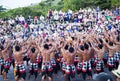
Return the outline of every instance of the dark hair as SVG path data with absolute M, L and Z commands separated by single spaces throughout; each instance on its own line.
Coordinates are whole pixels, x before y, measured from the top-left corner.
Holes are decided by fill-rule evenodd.
M 35 53 L 35 48 L 33 46 L 31 49 L 32 54 L 33 53 Z
M 109 45 L 112 46 L 113 46 L 113 42 L 109 42 Z
M 74 52 L 74 48 L 72 47 L 70 47 L 69 50 L 70 53 L 73 53 Z
M 80 45 L 80 48 L 83 52 L 84 50 L 84 46 L 82 45 Z
M 98 39 L 101 44 L 103 43 L 103 40 L 100 38 Z
M 49 39 L 46 39 L 46 42 L 49 42 Z
M 73 41 L 74 39 L 74 37 L 70 37 L 72 38 Z
M 90 42 L 89 41 L 88 43 L 91 48 L 92 46 Z
M 103 48 L 103 44 L 98 44 L 98 46 L 101 50 Z
M 86 49 L 90 48 L 89 47 L 89 46 L 86 42 L 84 45 L 85 50 Z
M 66 50 L 68 50 L 69 45 L 67 43 L 64 48 Z
M 118 35 L 116 39 L 118 40 L 116 41 L 120 41 L 120 37 Z
M 48 50 L 49 48 L 48 44 L 44 44 L 44 48 Z
M 108 42 L 107 38 L 105 41 L 108 43 Z
M 4 50 L 4 48 L 1 44 L 0 46 L 0 49 L 3 50 Z
M 18 51 L 20 51 L 20 46 L 15 46 L 15 50 Z
M 5 43 L 5 39 L 2 39 L 1 42 L 3 45 Z
M 103 73 L 99 73 L 94 79 L 96 81 L 113 81 L 115 80 L 111 77 L 112 76 L 106 73 L 102 72 Z

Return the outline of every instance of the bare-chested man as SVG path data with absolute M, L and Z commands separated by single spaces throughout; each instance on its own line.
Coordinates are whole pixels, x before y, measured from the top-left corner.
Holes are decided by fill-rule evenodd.
M 41 54 L 43 58 L 42 69 L 41 67 L 42 75 L 42 81 L 45 81 L 45 78 L 48 78 L 50 80 L 48 81 L 52 81 L 52 70 L 53 70 L 50 60 L 50 55 L 53 50 L 54 46 L 53 45 L 51 49 L 50 49 L 48 44 L 44 44 L 41 49 Z
M 57 78 L 57 68 L 55 56 L 55 50 L 58 48 L 54 49 L 54 51 L 52 53 L 51 51 L 50 58 L 53 69 L 53 72 Z M 55 42 L 54 40 L 53 43 L 52 41 L 50 45 L 49 43 L 49 48 L 51 48 L 54 42 L 55 44 Z
M 83 59 L 82 64 L 82 71 L 83 79 L 86 80 L 86 74 L 88 74 L 90 81 L 92 77 L 92 73 L 91 70 L 92 70 L 91 66 L 90 57 L 88 60 L 88 58 L 90 54 L 91 50 L 88 44 L 86 43 L 84 43 L 84 52 L 82 54 Z
M 38 46 L 37 45 L 38 51 L 37 58 L 36 58 L 38 65 L 38 73 L 42 72 L 41 71 L 42 63 L 42 58 L 41 51 L 39 49 L 40 46 L 39 45 L 43 42 L 41 38 L 39 36 L 37 40 L 36 38 L 36 43 Z
M 104 48 L 102 43 L 99 43 L 98 46 L 96 46 L 92 44 L 93 49 L 94 49 L 97 54 L 97 60 L 96 67 L 95 68 L 97 73 L 103 72 L 104 70 L 103 55 L 104 57 Z
M 30 59 L 30 66 L 29 70 L 28 81 L 30 80 L 30 76 L 34 74 L 34 81 L 36 81 L 36 80 L 38 73 L 38 68 L 37 57 L 38 51 L 39 51 L 37 46 L 36 43 L 33 42 L 30 49 L 29 55 L 28 55 Z
M 103 59 L 105 67 L 107 67 L 108 54 L 108 50 L 109 51 L 107 46 L 105 44 L 104 46 L 104 50 L 105 50 Z M 106 43 L 108 43 L 108 39 L 105 39 Z
M 11 43 L 10 41 L 7 41 L 5 49 L 4 47 L 2 47 L 3 51 L 2 49 L 2 55 L 4 59 L 4 64 L 2 74 L 3 72 L 3 75 L 4 81 L 7 81 L 8 80 L 7 77 L 8 70 L 10 69 L 10 64 L 9 51 L 8 49 Z M 9 42 L 9 43 L 8 44 L 8 42 Z
M 63 47 L 61 49 L 61 56 L 62 54 L 61 63 L 61 69 L 63 74 L 64 80 L 66 80 L 65 77 L 66 65 L 67 65 L 66 60 L 67 60 L 66 53 L 68 50 L 69 46 L 65 40 L 63 43 L 62 41 Z
M 1 44 L 0 47 L 0 67 L 1 65 L 0 75 L 2 75 L 2 73 L 4 66 L 4 59 L 2 55 L 3 46 Z
M 116 51 L 117 46 L 113 43 L 114 42 L 110 40 L 109 43 L 109 44 L 105 42 L 107 41 L 103 40 L 104 44 L 108 47 L 109 52 L 107 64 L 108 64 L 109 71 L 112 71 L 114 68 L 114 55 Z
M 77 56 L 78 54 L 78 63 L 76 68 L 77 70 L 78 77 L 80 77 L 80 73 L 82 72 L 82 59 L 83 61 L 82 55 L 84 51 L 84 46 L 83 45 L 79 45 L 78 49 L 76 53 Z
M 15 64 L 15 81 L 25 81 L 26 73 L 23 59 L 23 54 L 26 53 L 30 46 L 30 43 L 26 48 L 25 46 L 23 50 L 22 47 L 18 44 L 19 45 L 15 45 L 14 49 L 15 49 L 13 53 L 14 54 Z
M 69 44 L 68 49 L 67 51 L 62 51 L 63 53 L 63 58 L 65 59 L 66 65 L 65 72 L 66 80 L 69 81 L 70 81 L 70 78 L 74 78 L 75 76 L 75 71 L 76 71 L 74 63 L 74 59 L 76 51 L 75 48 L 74 49 L 72 45 L 70 45 Z
M 77 49 L 78 47 L 77 46 L 78 42 L 77 39 L 78 41 L 77 37 L 72 37 L 73 42 L 72 42 L 75 48 Z M 78 54 L 76 54 L 74 59 L 74 63 L 75 67 L 76 67 L 79 61 L 79 59 Z
M 114 59 L 115 63 L 114 62 L 115 68 L 116 69 L 118 69 L 120 58 L 120 39 L 119 34 L 117 37 L 116 35 L 114 42 L 116 46 L 116 51 L 114 55 Z

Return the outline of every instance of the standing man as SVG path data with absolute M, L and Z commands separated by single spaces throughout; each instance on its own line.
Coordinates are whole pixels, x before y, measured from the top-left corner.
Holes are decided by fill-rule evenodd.
M 98 46 L 96 48 L 95 45 L 92 44 L 92 48 L 94 49 L 97 54 L 97 61 L 95 69 L 96 67 L 96 71 L 97 73 L 104 72 L 104 61 L 103 63 L 104 50 L 103 44 L 98 44 Z
M 23 59 L 23 54 L 25 54 L 29 48 L 30 47 L 30 43 L 25 49 L 24 47 L 24 51 L 22 48 L 19 44 L 15 46 L 14 49 L 15 49 L 13 53 L 14 54 L 15 64 L 15 81 L 25 81 L 26 73 Z
M 5 49 L 2 45 L 2 55 L 4 59 L 3 71 L 2 72 L 4 80 L 4 81 L 8 81 L 7 75 L 8 71 L 10 68 L 10 60 L 9 55 L 10 53 L 8 49 L 11 43 L 9 40 L 6 44 L 6 45 Z M 9 43 L 8 44 L 8 42 L 9 42 Z
M 36 49 L 38 49 L 36 44 L 32 43 L 32 45 L 30 51 L 29 58 L 30 56 L 30 66 L 29 70 L 28 81 L 30 80 L 30 76 L 34 74 L 34 81 L 36 81 L 36 80 L 38 73 L 38 68 L 37 57 L 38 51 L 37 53 L 38 50 Z
M 48 81 L 52 81 L 52 70 L 53 70 L 50 60 L 50 55 L 54 48 L 52 45 L 52 49 L 51 47 L 50 49 L 48 44 L 44 44 L 42 48 L 41 49 L 41 54 L 43 58 L 42 69 L 41 67 L 42 75 L 42 81 L 45 81 L 45 78 L 48 78 L 50 80 Z
M 2 55 L 2 51 L 4 48 L 0 43 L 0 67 L 1 65 L 0 75 L 2 75 L 2 73 L 4 66 L 4 59 Z
M 114 68 L 114 55 L 116 51 L 117 46 L 112 42 L 114 41 L 109 41 L 109 44 L 107 44 L 105 40 L 103 40 L 104 44 L 108 47 L 109 52 L 108 53 L 108 58 L 107 62 L 109 70 L 110 71 L 112 71 Z
M 71 45 L 66 52 L 66 56 L 65 54 L 66 60 L 65 59 L 66 63 L 66 70 L 65 68 L 66 80 L 69 81 L 70 81 L 70 78 L 74 78 L 75 77 L 75 73 L 76 69 L 75 68 L 74 62 L 75 52 L 76 54 L 75 47 L 74 49 Z
M 78 49 L 76 54 L 78 55 L 78 63 L 76 68 L 77 70 L 78 77 L 80 77 L 80 73 L 82 72 L 82 62 L 83 58 L 82 54 L 84 53 L 84 46 L 83 45 L 79 45 Z
M 84 43 L 84 52 L 82 54 L 83 59 L 82 62 L 82 71 L 83 79 L 86 81 L 86 74 L 88 74 L 90 80 L 92 80 L 92 76 L 91 67 L 90 59 L 89 61 L 88 58 L 91 52 L 91 50 L 88 44 L 86 43 Z

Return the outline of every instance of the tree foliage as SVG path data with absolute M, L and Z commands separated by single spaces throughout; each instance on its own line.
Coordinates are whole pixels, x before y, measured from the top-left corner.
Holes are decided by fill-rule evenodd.
M 91 7 L 95 7 L 99 6 L 101 9 L 105 9 L 107 8 L 109 9 L 115 7 L 120 6 L 120 0 L 61 0 L 59 3 L 58 0 L 47 0 L 43 2 L 42 2 L 37 5 L 32 5 L 28 7 L 18 8 L 3 12 L 5 10 L 1 5 L 0 8 L 0 17 L 5 17 L 5 16 L 9 17 L 18 15 L 22 15 L 26 17 L 30 15 L 32 16 L 39 15 L 37 16 L 42 15 L 46 15 L 48 11 L 50 8 L 54 10 L 55 9 L 59 10 L 63 9 L 61 10 L 66 11 L 69 9 L 71 9 L 75 11 L 80 9 L 81 8 Z M 55 4 L 56 3 L 58 4 Z

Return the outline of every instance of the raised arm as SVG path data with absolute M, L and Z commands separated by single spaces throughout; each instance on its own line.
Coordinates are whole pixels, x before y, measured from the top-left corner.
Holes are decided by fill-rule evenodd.
M 11 43 L 12 42 L 7 42 L 7 45 L 3 51 L 2 50 L 3 53 L 7 51 Z
M 90 43 L 91 41 L 91 45 L 93 49 L 97 52 L 99 51 L 95 46 L 92 41 L 91 39 Z
M 28 51 L 31 45 L 30 43 L 26 48 L 26 49 L 23 50 L 19 53 L 22 54 L 23 54 Z
M 115 48 L 110 46 L 105 42 L 107 41 L 103 40 L 104 45 L 106 45 L 109 49 L 113 49 Z

